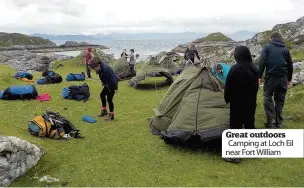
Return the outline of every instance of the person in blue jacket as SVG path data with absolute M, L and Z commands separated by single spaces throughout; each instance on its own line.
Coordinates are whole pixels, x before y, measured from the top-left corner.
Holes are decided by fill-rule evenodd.
M 219 63 L 215 64 L 215 65 L 212 69 L 212 74 L 221 81 L 221 83 L 225 85 L 226 81 L 226 79 L 230 70 L 231 66 L 227 64 L 220 62 L 222 63 Z
M 113 99 L 115 94 L 115 90 L 118 90 L 118 78 L 117 76 L 108 63 L 103 63 L 100 59 L 96 58 L 91 61 L 90 66 L 91 68 L 95 70 L 104 86 L 100 94 L 101 102 L 102 102 L 101 113 L 97 116 L 101 117 L 105 117 L 105 120 L 114 120 L 114 106 Z M 109 110 L 110 112 L 108 114 L 106 105 L 107 101 L 109 105 Z

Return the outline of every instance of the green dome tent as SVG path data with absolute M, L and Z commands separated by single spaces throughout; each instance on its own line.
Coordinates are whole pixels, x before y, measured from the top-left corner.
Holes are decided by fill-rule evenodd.
M 150 126 L 153 134 L 158 135 L 165 139 L 169 139 L 178 141 L 185 142 L 191 137 L 195 135 L 199 135 L 202 141 L 207 141 L 221 137 L 222 132 L 228 128 L 229 124 L 229 115 L 230 111 L 224 100 L 223 91 L 223 87 L 210 72 L 210 70 L 205 67 L 196 68 L 196 67 L 191 66 L 186 68 L 170 87 L 165 96 L 155 110 L 155 117 L 149 118 L 150 122 Z
M 178 69 L 178 68 L 171 58 L 167 55 L 163 55 L 165 56 L 162 56 L 159 62 L 160 65 L 165 68 L 169 71 L 171 75 L 175 75 Z
M 141 68 L 136 74 L 137 75 L 130 80 L 129 81 L 129 85 L 132 87 L 136 87 L 138 86 L 140 81 L 142 81 L 146 79 L 146 77 L 150 77 L 163 76 L 167 78 L 165 82 L 157 85 L 156 86 L 159 87 L 172 84 L 173 82 L 173 78 L 168 70 L 163 67 L 157 62 L 155 58 L 151 58 L 149 62 L 145 63 Z M 154 83 L 153 86 L 155 86 L 156 85 Z
M 130 71 L 130 67 L 128 62 L 126 58 L 124 57 L 123 57 L 119 59 L 113 64 L 113 69 L 119 78 L 120 79 L 124 79 L 129 78 L 134 76 L 136 75 L 131 75 Z

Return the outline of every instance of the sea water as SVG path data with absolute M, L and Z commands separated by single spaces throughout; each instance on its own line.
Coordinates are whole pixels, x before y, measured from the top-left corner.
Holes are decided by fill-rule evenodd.
M 113 54 L 115 58 L 119 58 L 121 53 L 125 48 L 127 51 L 127 53 L 130 53 L 130 50 L 133 49 L 135 50 L 135 54 L 139 54 L 139 60 L 143 60 L 147 58 L 151 55 L 155 55 L 163 51 L 170 51 L 174 48 L 181 44 L 187 43 L 191 41 L 190 39 L 148 39 L 146 40 L 140 39 L 136 40 L 101 40 L 79 41 L 76 42 L 86 42 L 91 44 L 104 45 L 110 48 L 111 49 L 102 50 L 106 53 L 109 54 Z M 79 55 L 82 51 L 68 51 L 64 52 L 55 52 L 58 54 L 68 55 L 71 56 L 75 56 Z M 60 45 L 65 43 L 65 41 L 53 41 L 58 45 Z

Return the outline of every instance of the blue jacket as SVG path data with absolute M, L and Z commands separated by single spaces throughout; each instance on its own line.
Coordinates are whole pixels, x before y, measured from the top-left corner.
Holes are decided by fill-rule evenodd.
M 105 86 L 109 88 L 111 91 L 111 89 L 118 90 L 118 78 L 116 74 L 112 69 L 107 63 L 102 63 L 102 65 L 101 69 L 98 74 L 99 74 L 99 77 L 103 84 L 103 86 Z
M 214 67 L 212 69 L 212 74 L 222 82 L 222 84 L 225 84 L 226 83 L 226 79 L 230 70 L 231 66 L 227 64 L 223 63 L 219 63 L 222 65 L 223 69 L 222 68 L 222 73 L 217 74 Z

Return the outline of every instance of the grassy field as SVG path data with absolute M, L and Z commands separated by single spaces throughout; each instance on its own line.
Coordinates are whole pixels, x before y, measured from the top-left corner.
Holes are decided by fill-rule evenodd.
M 113 122 L 105 122 L 102 118 L 95 124 L 89 124 L 81 121 L 82 115 L 90 115 L 97 118 L 101 104 L 99 96 L 101 89 L 101 83 L 93 73 L 94 79 L 86 81 L 90 85 L 91 99 L 86 103 L 75 101 L 62 100 L 61 95 L 62 88 L 75 84 L 82 84 L 78 82 L 68 83 L 64 81 L 60 84 L 43 86 L 36 86 L 40 93 L 50 93 L 52 100 L 47 102 L 29 101 L 0 101 L 1 122 L 0 127 L 0 134 L 16 136 L 29 141 L 43 148 L 46 153 L 41 159 L 37 166 L 33 168 L 25 175 L 17 179 L 11 186 L 88 186 L 218 186 L 303 186 L 304 172 L 304 159 L 248 159 L 237 165 L 224 162 L 220 154 L 201 150 L 193 151 L 189 149 L 169 146 L 157 137 L 151 134 L 148 124 L 147 118 L 154 115 L 153 109 L 164 95 L 168 88 L 147 91 L 134 89 L 128 86 L 126 81 L 119 83 L 119 89 L 114 98 L 116 116 Z M 63 141 L 37 138 L 30 135 L 27 130 L 27 122 L 37 115 L 43 114 L 47 107 L 54 111 L 58 111 L 66 117 L 80 129 L 85 139 Z M 290 120 L 286 122 L 286 128 L 303 128 L 304 112 L 304 86 L 297 86 L 289 91 L 284 116 Z M 11 85 L 17 85 L 26 84 L 10 77 L 16 72 L 6 66 L 0 65 L 0 89 L 4 89 Z M 70 72 L 76 73 L 84 71 L 84 67 L 77 65 L 78 60 L 64 61 L 64 67 L 54 70 L 64 77 Z M 262 107 L 261 92 L 259 92 L 258 107 L 256 115 L 256 124 L 258 128 L 263 128 L 265 117 Z M 60 179 L 60 181 L 53 184 L 41 183 L 33 177 L 40 177 L 47 175 Z M 41 73 L 36 73 L 35 78 L 39 78 Z

